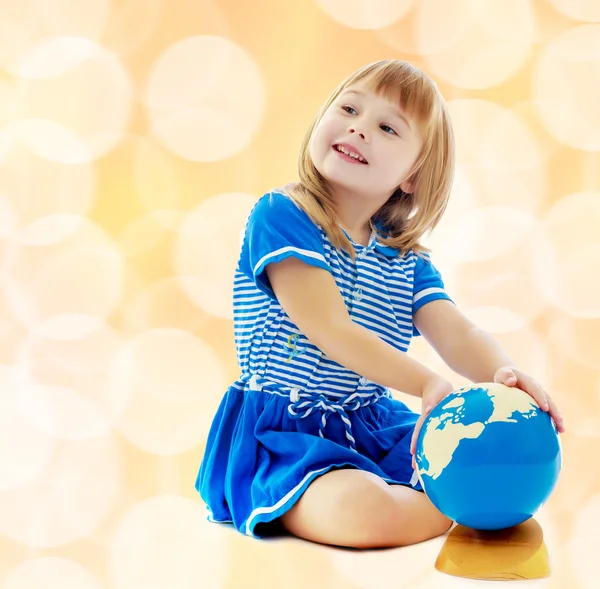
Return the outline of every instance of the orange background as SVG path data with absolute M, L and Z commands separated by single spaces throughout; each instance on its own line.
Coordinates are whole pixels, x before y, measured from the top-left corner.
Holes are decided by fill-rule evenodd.
M 457 136 L 457 178 L 446 218 L 428 241 L 452 297 L 475 322 L 494 333 L 515 360 L 544 384 L 566 417 L 563 472 L 552 498 L 538 513 L 552 559 L 553 576 L 530 586 L 596 588 L 600 497 L 600 234 L 600 8 L 596 0 L 220 0 L 0 0 L 0 588 L 21 589 L 41 586 L 64 589 L 297 588 L 309 586 L 351 589 L 451 587 L 464 583 L 432 569 L 443 539 L 392 551 L 361 553 L 326 548 L 292 539 L 260 542 L 205 521 L 205 509 L 193 486 L 211 418 L 227 386 L 238 377 L 231 319 L 231 281 L 245 216 L 261 193 L 296 178 L 297 155 L 302 136 L 319 107 L 344 76 L 370 61 L 395 57 L 416 63 L 436 79 L 449 104 Z M 409 353 L 462 385 L 419 338 Z M 417 410 L 419 400 L 401 397 Z

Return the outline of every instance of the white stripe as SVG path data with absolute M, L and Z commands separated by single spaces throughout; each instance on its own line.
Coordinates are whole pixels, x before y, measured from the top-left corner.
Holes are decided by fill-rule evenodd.
M 442 289 L 438 287 L 434 287 L 434 288 L 425 289 L 414 295 L 413 300 L 413 304 L 422 298 L 423 298 L 431 294 L 438 293 L 444 293 L 446 292 Z
M 208 521 L 212 523 L 225 524 L 231 524 L 234 522 L 231 520 L 218 520 L 213 518 L 212 515 L 209 514 L 207 517 Z
M 253 291 L 246 293 L 242 295 L 238 290 L 234 296 L 233 295 L 233 300 L 235 303 L 240 302 L 244 303 L 244 308 L 255 308 L 264 306 L 264 303 L 269 300 L 267 296 L 263 293 L 259 291 L 255 287 Z M 258 303 L 254 305 L 249 305 L 249 303 Z
M 399 333 L 407 336 L 412 334 L 412 329 L 410 324 L 402 322 L 399 321 L 394 330 L 392 327 L 386 328 L 375 324 L 368 320 L 368 318 L 362 313 L 356 312 L 353 316 L 357 323 L 361 324 L 364 327 L 371 328 L 377 332 L 382 337 L 388 336 L 387 337 L 394 341 Z
M 418 473 L 416 469 L 413 472 L 411 479 L 409 483 L 410 485 L 414 487 L 418 483 L 420 482 Z
M 398 297 L 402 297 L 402 300 L 410 300 L 410 292 L 413 284 L 404 284 L 402 288 L 392 288 L 391 283 L 387 280 L 386 285 L 391 295 Z
M 323 473 L 333 467 L 331 465 L 318 470 L 309 472 L 299 484 L 290 491 L 279 501 L 274 506 L 256 508 L 250 515 L 246 523 L 246 534 L 251 536 L 255 535 L 250 531 L 250 527 L 253 519 L 254 519 L 259 515 L 267 513 L 271 513 L 277 510 L 291 499 L 305 483 L 308 480 L 314 475 Z
M 300 254 L 304 256 L 320 260 L 320 261 L 325 262 L 325 258 L 321 254 L 308 250 L 304 250 L 291 246 L 286 246 L 288 247 L 281 248 L 264 256 L 258 262 L 255 266 L 253 270 L 255 275 L 260 267 L 269 259 L 290 251 Z
M 358 376 L 353 372 L 346 370 L 345 374 L 335 373 L 330 371 L 326 373 L 324 372 L 320 373 L 321 378 L 314 383 L 318 382 L 320 384 L 325 381 L 330 384 L 334 383 L 338 384 L 342 386 L 346 385 L 347 386 L 356 387 L 357 381 Z M 344 376 L 347 378 L 339 378 Z
M 303 354 L 293 358 L 289 352 L 282 354 L 277 351 L 271 350 L 271 352 L 267 351 L 268 358 L 263 361 L 269 372 L 273 370 L 273 374 L 280 373 L 280 379 L 285 380 L 291 378 L 301 378 L 304 382 L 308 381 L 315 370 L 315 367 L 318 363 L 318 355 L 313 355 Z M 274 355 L 269 356 L 270 352 Z
M 360 314 L 369 319 L 379 321 L 385 324 L 385 328 L 389 328 L 391 324 L 395 330 L 396 319 L 408 324 L 412 324 L 412 313 L 410 313 L 410 307 L 403 306 L 394 313 L 394 309 L 384 312 L 377 308 L 375 306 L 368 297 L 363 296 L 360 301 L 354 302 L 353 311 Z M 372 304 L 364 304 L 368 302 Z
M 411 288 L 411 284 L 409 280 L 406 280 L 398 283 L 400 288 L 390 288 L 391 283 L 384 276 L 368 275 L 360 274 L 360 282 L 357 281 L 356 286 L 361 286 L 366 291 L 373 293 L 374 295 L 381 296 L 382 288 L 383 286 L 386 290 L 382 292 L 387 292 L 388 288 L 390 292 L 405 292 Z M 381 283 L 385 280 L 385 283 Z M 367 284 L 370 288 L 367 288 Z
M 254 331 L 251 329 L 247 329 L 249 327 L 254 327 L 258 320 L 264 321 L 266 317 L 266 312 L 263 314 L 257 314 L 252 316 L 248 315 L 241 315 L 245 318 L 242 320 L 241 318 L 236 320 L 235 327 L 235 331 L 244 333 Z M 240 329 L 245 327 L 246 329 Z
M 208 520 L 213 523 L 233 523 L 233 521 L 231 520 L 218 520 L 214 518 L 214 515 L 208 505 L 206 505 L 207 517 Z
M 366 280 L 364 276 L 361 274 L 354 286 L 363 288 L 363 291 L 372 293 L 376 298 L 381 297 L 382 292 L 388 293 L 395 296 L 404 296 L 409 295 L 412 288 L 412 284 L 411 281 L 396 282 L 398 286 L 396 287 L 393 286 L 393 281 L 387 278 L 380 276 L 378 278 L 379 283 L 375 280 Z M 342 279 L 342 280 L 348 288 L 352 288 L 350 284 Z M 382 290 L 382 283 L 385 279 L 385 290 Z M 369 289 L 366 285 L 373 287 Z M 385 301 L 385 296 L 381 298 Z
M 244 274 L 236 273 L 234 276 L 234 286 L 243 289 L 248 289 L 255 286 L 254 282 Z

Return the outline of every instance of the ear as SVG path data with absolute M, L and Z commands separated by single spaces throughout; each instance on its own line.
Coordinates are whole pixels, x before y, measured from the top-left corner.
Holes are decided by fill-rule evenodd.
M 401 183 L 399 187 L 405 194 L 411 194 L 414 192 L 415 188 L 414 183 L 409 179 L 407 179 L 407 180 Z
M 412 171 L 398 187 L 406 194 L 413 194 L 416 189 L 417 180 L 417 176 L 416 172 Z

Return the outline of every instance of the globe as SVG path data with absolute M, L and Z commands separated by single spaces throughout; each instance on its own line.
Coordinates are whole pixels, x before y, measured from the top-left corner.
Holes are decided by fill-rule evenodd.
M 458 524 L 479 530 L 499 530 L 517 525 L 531 518 L 550 496 L 555 486 L 561 469 L 562 453 L 558 432 L 548 413 L 543 411 L 532 397 L 518 388 L 494 383 L 481 383 L 454 391 L 435 406 L 424 421 L 416 442 L 415 457 L 417 475 L 426 494 L 439 511 Z

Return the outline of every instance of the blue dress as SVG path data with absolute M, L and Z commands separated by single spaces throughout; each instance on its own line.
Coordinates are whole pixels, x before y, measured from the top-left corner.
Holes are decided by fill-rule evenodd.
M 291 508 L 315 478 L 333 469 L 354 468 L 374 473 L 390 484 L 409 485 L 422 492 L 421 484 L 412 468 L 409 445 L 418 415 L 392 396 L 388 389 L 355 373 L 328 357 L 302 334 L 276 300 L 265 271 L 267 265 L 292 256 L 332 273 L 352 319 L 404 353 L 413 335 L 419 335 L 411 319 L 421 306 L 436 299 L 448 299 L 441 276 L 429 259 L 410 252 L 400 256 L 398 251 L 378 242 L 374 233 L 366 247 L 353 242 L 358 258 L 333 247 L 324 231 L 284 193 L 272 192 L 261 197 L 250 214 L 243 235 L 240 257 L 234 277 L 234 334 L 241 375 L 225 393 L 212 423 L 195 486 L 208 509 L 210 522 L 232 523 L 238 531 L 258 538 L 273 533 L 270 524 Z

